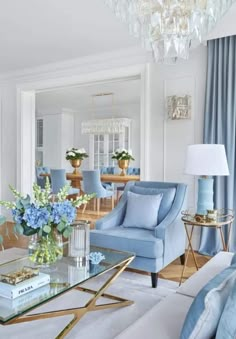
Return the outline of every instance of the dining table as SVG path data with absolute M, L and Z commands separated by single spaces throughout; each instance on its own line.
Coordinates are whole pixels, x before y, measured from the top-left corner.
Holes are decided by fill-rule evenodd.
M 138 175 L 126 175 L 122 176 L 118 174 L 101 174 L 100 177 L 102 182 L 108 182 L 122 184 L 122 183 L 125 184 L 129 181 L 140 181 L 140 176 Z M 81 189 L 81 181 L 83 180 L 82 173 L 80 173 L 80 172 L 76 174 L 72 173 L 66 173 L 66 177 L 68 181 L 69 179 L 71 182 L 72 187 L 79 188 Z
M 132 181 L 140 181 L 140 175 L 129 175 L 109 174 L 101 174 L 100 177 L 102 182 L 109 182 L 119 184 L 127 184 L 127 182 Z M 81 189 L 81 182 L 83 179 L 82 173 L 80 172 L 76 173 L 66 173 L 66 179 L 71 181 L 71 185 L 72 187 Z M 47 173 L 47 174 L 44 173 L 40 175 L 43 177 L 47 177 L 46 176 L 50 177 L 50 174 Z

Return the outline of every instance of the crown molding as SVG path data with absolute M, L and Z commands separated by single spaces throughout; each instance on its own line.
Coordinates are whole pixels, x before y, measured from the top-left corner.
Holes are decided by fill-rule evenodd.
M 23 82 L 39 80 L 43 80 L 50 77 L 60 77 L 76 74 L 95 72 L 99 70 L 132 65 L 137 64 L 143 64 L 151 61 L 152 59 L 151 54 L 146 52 L 139 48 L 132 48 L 125 49 L 121 49 L 101 54 L 92 55 L 76 59 L 72 59 L 60 62 L 46 64 L 32 68 L 27 68 L 5 73 L 0 73 L 0 84 L 4 84 L 12 81 Z

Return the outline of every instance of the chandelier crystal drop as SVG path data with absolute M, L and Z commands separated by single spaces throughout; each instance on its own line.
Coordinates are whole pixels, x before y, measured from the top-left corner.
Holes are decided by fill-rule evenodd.
M 142 46 L 153 52 L 154 60 L 158 62 L 174 62 L 179 58 L 188 59 L 189 55 L 189 49 L 195 47 L 204 41 L 208 33 L 212 30 L 216 23 L 229 8 L 235 0 L 104 0 L 105 4 L 111 8 L 117 17 L 127 24 L 131 35 L 141 39 Z

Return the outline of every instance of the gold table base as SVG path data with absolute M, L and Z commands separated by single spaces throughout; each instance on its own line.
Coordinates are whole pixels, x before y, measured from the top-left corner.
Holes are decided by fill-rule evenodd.
M 17 318 L 10 320 L 3 325 L 15 324 L 20 323 L 51 318 L 56 317 L 73 314 L 73 318 L 63 330 L 57 335 L 56 339 L 60 339 L 64 338 L 86 313 L 90 311 L 94 311 L 101 310 L 109 308 L 114 308 L 128 306 L 135 302 L 109 294 L 103 292 L 110 286 L 125 269 L 134 258 L 135 257 L 130 258 L 125 260 L 119 264 L 116 271 L 111 276 L 101 287 L 98 291 L 93 290 L 85 287 L 76 286 L 74 289 L 88 293 L 93 294 L 93 297 L 82 307 L 74 308 L 63 310 L 58 310 L 29 315 L 23 315 Z M 101 297 L 105 297 L 109 299 L 117 301 L 117 302 L 96 305 L 96 300 Z M 54 299 L 50 299 L 46 302 L 53 300 Z M 117 267 L 116 266 L 111 268 L 113 269 Z M 68 290 L 63 293 L 69 292 Z M 38 306 L 39 308 L 43 303 Z M 98 276 L 102 274 L 101 272 Z
M 183 280 L 185 271 L 187 264 L 188 259 L 190 251 L 193 257 L 194 263 L 197 270 L 199 269 L 197 262 L 197 261 L 192 245 L 192 238 L 195 225 L 197 227 L 199 227 L 199 224 L 198 226 L 190 223 L 191 222 L 184 222 L 185 229 L 187 237 L 188 243 L 187 253 L 182 271 L 179 285 L 181 285 Z M 219 230 L 223 248 L 224 251 L 229 251 L 229 242 L 232 225 L 233 220 L 228 223 L 229 225 L 229 229 L 227 239 L 225 239 L 222 228 L 223 225 L 213 225 L 207 227 L 209 227 L 214 228 Z M 191 229 L 189 232 L 187 226 L 188 225 L 192 226 L 191 227 Z M 202 224 L 201 223 L 201 227 L 206 227 L 206 225 Z

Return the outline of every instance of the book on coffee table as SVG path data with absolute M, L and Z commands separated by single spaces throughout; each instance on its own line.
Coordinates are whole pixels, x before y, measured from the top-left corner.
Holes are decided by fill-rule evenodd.
M 0 296 L 5 297 L 10 299 L 14 299 L 20 296 L 30 292 L 38 288 L 50 283 L 50 275 L 48 274 L 43 273 L 39 272 L 38 275 L 35 276 L 31 278 L 21 282 L 14 285 L 4 282 L 0 282 Z

